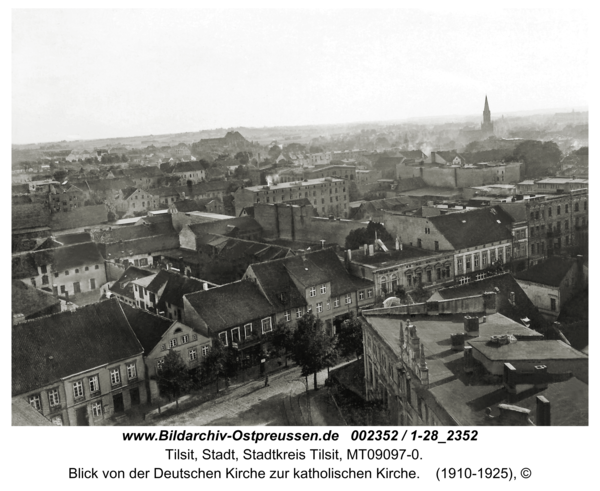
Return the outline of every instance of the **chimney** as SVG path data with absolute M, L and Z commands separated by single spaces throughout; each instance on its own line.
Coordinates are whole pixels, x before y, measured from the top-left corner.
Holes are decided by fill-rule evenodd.
M 463 333 L 458 333 L 454 334 L 451 334 L 451 349 L 454 351 L 461 351 L 465 349 L 465 334 Z
M 464 328 L 466 336 L 471 337 L 479 337 L 479 318 L 476 316 L 464 316 Z
M 463 358 L 464 364 L 463 368 L 465 373 L 473 373 L 475 366 L 475 361 L 473 355 L 473 350 L 472 346 L 464 346 Z
M 396 237 L 395 244 L 395 249 L 398 250 L 399 250 L 400 247 L 399 243 L 399 239 L 400 238 Z
M 346 259 L 348 263 L 352 261 L 352 253 L 351 249 L 347 249 L 346 252 Z
M 24 314 L 20 313 L 18 313 L 13 315 L 13 325 L 20 323 L 25 321 L 25 317 Z
M 326 241 L 322 239 L 320 240 L 321 244 L 321 249 L 324 249 L 324 246 Z
M 369 256 L 373 256 L 374 254 L 374 248 L 373 244 L 369 244 L 368 249 L 369 247 Z
M 366 244 L 365 243 L 363 247 L 364 251 L 364 255 L 367 256 L 368 252 L 368 245 Z
M 203 285 L 203 290 L 206 291 L 209 289 L 209 286 L 207 282 L 204 282 Z
M 551 426 L 551 422 L 550 403 L 544 396 L 536 396 L 536 426 Z
M 71 302 L 67 302 L 66 304 L 66 308 L 67 310 L 72 312 L 76 310 L 75 307 L 75 305 Z M 68 293 L 66 293 L 67 299 L 68 297 Z

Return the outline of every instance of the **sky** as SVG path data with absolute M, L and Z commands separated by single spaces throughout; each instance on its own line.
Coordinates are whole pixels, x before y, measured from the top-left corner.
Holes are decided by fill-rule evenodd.
M 399 120 L 403 118 L 481 114 L 486 93 L 493 118 L 515 111 L 588 106 L 588 18 L 584 10 L 479 10 L 475 11 L 407 10 L 12 10 L 12 138 L 13 144 L 173 133 L 242 126 L 256 127 Z

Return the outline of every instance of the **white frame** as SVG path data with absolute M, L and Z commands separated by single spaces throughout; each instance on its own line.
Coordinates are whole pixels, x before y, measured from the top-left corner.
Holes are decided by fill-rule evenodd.
M 83 384 L 81 380 L 73 382 L 73 393 L 74 399 L 79 399 L 84 397 L 84 393 Z
M 252 323 L 248 323 L 244 325 L 244 339 L 246 339 L 252 336 L 253 328 Z M 249 327 L 249 332 L 248 330 Z
M 137 370 L 135 362 L 126 365 L 128 380 L 133 380 L 137 378 Z M 130 374 L 133 373 L 133 375 Z
M 98 375 L 93 375 L 88 378 L 88 385 L 91 393 L 93 394 L 100 391 L 99 383 L 99 379 Z M 92 388 L 92 385 L 95 385 L 95 389 Z
M 267 317 L 267 318 L 261 320 L 261 326 L 262 334 L 265 334 L 272 331 L 273 330 L 272 326 L 272 322 L 271 317 Z M 268 325 L 269 329 L 267 330 L 265 330 L 265 321 L 268 321 Z
M 120 384 L 121 382 L 121 375 L 120 370 L 118 367 L 111 370 L 110 373 L 111 386 L 115 386 Z

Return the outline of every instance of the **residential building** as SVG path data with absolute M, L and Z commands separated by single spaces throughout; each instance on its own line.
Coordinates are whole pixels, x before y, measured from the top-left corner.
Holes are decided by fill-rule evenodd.
M 517 192 L 520 194 L 542 193 L 546 194 L 553 193 L 559 194 L 580 189 L 589 189 L 589 179 L 579 179 L 574 177 L 553 177 L 536 180 L 525 180 L 517 184 Z
M 372 281 L 374 285 L 374 296 L 385 298 L 391 295 L 400 287 L 407 291 L 420 287 L 437 287 L 441 285 L 454 282 L 454 254 L 450 252 L 440 253 L 403 245 L 401 249 L 393 249 L 390 243 L 385 252 L 379 246 L 377 251 L 371 243 L 366 250 L 346 251 L 346 260 L 350 272 L 355 276 Z
M 183 321 L 183 296 L 186 294 L 208 289 L 210 285 L 206 282 L 193 278 L 187 277 L 176 272 L 166 270 L 162 270 L 157 273 L 146 277 L 136 279 L 131 282 L 134 291 L 136 307 L 156 313 L 170 319 L 175 320 Z
M 207 338 L 220 340 L 224 346 L 231 347 L 240 351 L 240 360 L 245 364 L 253 365 L 262 357 L 262 352 L 267 350 L 271 334 L 276 327 L 275 313 L 276 309 L 264 296 L 259 286 L 251 281 L 242 280 L 222 286 L 186 295 L 184 299 L 184 323 Z
M 529 230 L 529 265 L 535 265 L 548 256 L 570 250 L 586 254 L 588 246 L 588 226 L 589 222 L 588 205 L 588 192 L 586 188 L 555 195 L 547 195 L 538 200 L 529 200 L 525 205 Z
M 369 401 L 380 401 L 384 414 L 392 425 L 410 426 L 561 425 L 588 425 L 588 357 L 561 341 L 543 340 L 541 334 L 496 312 L 495 293 L 388 308 L 362 311 L 366 396 Z
M 147 386 L 147 393 L 150 401 L 154 401 L 160 397 L 160 392 L 157 379 L 160 375 L 161 369 L 166 355 L 173 350 L 178 354 L 188 370 L 199 368 L 211 347 L 211 340 L 183 323 L 167 319 L 144 310 L 137 309 L 126 305 L 121 306 L 131 327 L 143 348 L 144 352 L 145 379 Z
M 146 269 L 141 269 L 135 266 L 129 266 L 119 278 L 109 287 L 108 291 L 110 297 L 114 296 L 121 302 L 132 307 L 136 305 L 136 299 L 134 289 L 133 281 L 155 274 L 154 272 Z
M 333 215 L 337 217 L 348 217 L 349 211 L 349 185 L 344 179 L 326 178 L 276 184 L 271 186 L 254 186 L 238 189 L 234 194 L 234 199 L 236 215 L 239 216 L 243 208 L 251 207 L 258 203 L 280 203 L 298 199 L 307 198 L 321 216 Z
M 185 184 L 188 180 L 195 184 L 200 182 L 206 180 L 206 170 L 204 162 L 196 161 L 190 161 L 186 162 L 180 162 L 175 164 L 170 170 L 170 174 L 179 177 L 181 182 Z
M 56 425 L 80 426 L 112 424 L 111 417 L 124 413 L 132 407 L 146 402 L 145 372 L 142 357 L 143 349 L 131 328 L 118 300 L 114 299 L 18 324 L 12 327 L 12 397 L 24 399 L 45 417 Z
M 123 170 L 124 175 L 133 181 L 136 187 L 140 187 L 144 189 L 155 186 L 161 178 L 165 177 L 165 175 L 157 166 L 147 166 L 145 167 L 128 168 Z
M 516 275 L 517 281 L 527 295 L 545 317 L 551 320 L 556 320 L 560 314 L 562 306 L 572 298 L 587 282 L 584 272 L 583 257 L 573 258 L 567 258 L 559 256 L 553 256 Z

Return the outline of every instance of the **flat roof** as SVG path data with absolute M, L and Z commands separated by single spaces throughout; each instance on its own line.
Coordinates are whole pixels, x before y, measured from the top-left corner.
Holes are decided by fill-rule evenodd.
M 429 391 L 458 425 L 488 425 L 485 414 L 485 408 L 505 401 L 505 393 L 501 384 L 495 385 L 483 379 L 479 380 L 476 375 L 466 374 L 463 369 L 464 352 L 451 350 L 451 334 L 464 332 L 464 314 L 437 316 L 413 316 L 410 320 L 416 327 L 416 332 L 423 344 L 427 364 L 429 371 Z M 491 335 L 513 334 L 523 337 L 531 337 L 533 341 L 518 341 L 515 345 L 534 345 L 543 342 L 539 340 L 542 335 L 498 313 L 487 315 L 486 322 L 480 324 L 480 338 L 475 338 L 486 342 Z M 369 316 L 363 317 L 381 337 L 400 360 L 399 335 L 400 321 L 404 321 L 406 316 Z
M 504 362 L 539 360 L 552 360 L 587 359 L 587 356 L 560 340 L 542 340 L 534 342 L 526 342 L 519 341 L 515 343 L 502 345 L 492 343 L 487 339 L 482 339 L 478 338 L 468 342 L 475 350 L 481 353 L 488 359 L 494 361 L 506 361 Z
M 344 183 L 346 180 L 330 177 L 325 178 L 310 179 L 303 181 L 286 182 L 268 186 L 264 185 L 256 186 L 251 186 L 244 189 L 253 191 L 270 190 L 274 189 L 289 188 L 297 186 L 305 186 L 321 184 L 328 182 L 340 182 Z

